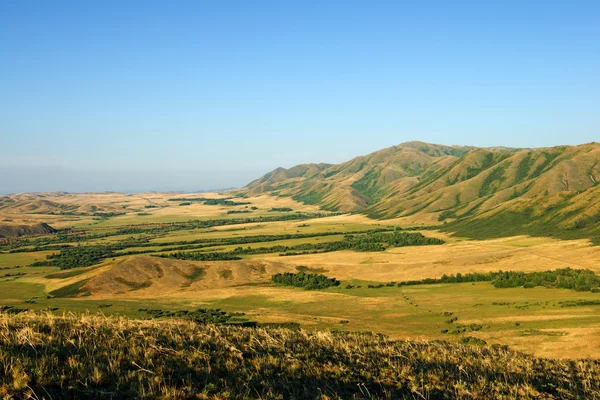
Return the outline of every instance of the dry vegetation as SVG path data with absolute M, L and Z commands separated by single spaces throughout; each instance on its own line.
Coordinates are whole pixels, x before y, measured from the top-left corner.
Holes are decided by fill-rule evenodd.
M 7 398 L 212 398 L 319 398 L 323 399 L 412 398 L 600 398 L 600 362 L 591 360 L 559 361 L 533 357 L 498 346 L 428 342 L 393 341 L 379 335 L 333 332 L 316 332 L 206 325 L 174 320 L 166 321 L 144 321 L 85 315 L 79 317 L 24 313 L 17 315 L 0 314 L 0 392 Z

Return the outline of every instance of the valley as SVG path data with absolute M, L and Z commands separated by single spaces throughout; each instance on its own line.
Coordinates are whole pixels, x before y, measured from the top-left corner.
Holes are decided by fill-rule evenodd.
M 590 270 L 600 275 L 600 249 L 593 244 L 594 230 L 588 238 L 533 235 L 515 228 L 514 234 L 476 239 L 425 212 L 379 219 L 370 214 L 303 203 L 290 196 L 254 192 L 249 188 L 232 192 L 187 194 L 165 193 L 120 194 L 116 193 L 82 194 L 54 193 L 23 194 L 1 197 L 0 220 L 4 226 L 34 226 L 43 222 L 58 231 L 7 235 L 0 239 L 0 305 L 5 313 L 19 313 L 29 310 L 44 311 L 59 315 L 74 312 L 145 319 L 153 317 L 146 310 L 172 312 L 221 309 L 253 324 L 299 327 L 311 331 L 323 330 L 382 333 L 393 339 L 421 341 L 443 340 L 448 342 L 475 341 L 503 345 L 537 356 L 574 359 L 600 356 L 600 292 L 540 287 L 496 288 L 489 281 L 398 286 L 401 281 L 439 278 L 444 275 L 507 271 L 527 272 L 565 269 Z M 340 285 L 314 291 L 272 284 L 272 275 L 284 273 L 315 273 L 339 280 Z

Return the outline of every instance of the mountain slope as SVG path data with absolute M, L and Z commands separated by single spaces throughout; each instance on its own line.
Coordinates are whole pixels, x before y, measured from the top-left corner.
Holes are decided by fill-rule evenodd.
M 287 170 L 278 169 L 247 186 L 247 194 L 268 193 L 281 196 L 290 196 L 305 203 L 316 204 L 326 209 L 348 212 L 359 212 L 380 218 L 400 217 L 421 214 L 433 215 L 440 221 L 455 222 L 475 221 L 509 213 L 527 216 L 522 222 L 543 221 L 546 226 L 575 231 L 579 229 L 589 233 L 596 230 L 594 222 L 600 215 L 598 183 L 600 183 L 600 144 L 592 143 L 576 146 L 562 146 L 534 149 L 490 148 L 436 145 L 419 142 L 408 142 L 353 159 L 342 164 L 309 168 L 301 166 Z M 300 167 L 303 174 L 289 172 Z

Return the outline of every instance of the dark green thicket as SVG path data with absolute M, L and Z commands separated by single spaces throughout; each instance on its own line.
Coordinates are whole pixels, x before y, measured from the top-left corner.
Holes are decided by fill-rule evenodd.
M 600 306 L 600 300 L 572 300 L 568 301 L 560 301 L 559 304 L 562 307 L 569 307 L 590 306 Z
M 331 236 L 344 234 L 344 232 L 324 232 L 319 233 L 268 235 L 263 235 L 206 239 L 200 239 L 188 241 L 161 242 L 160 244 L 149 242 L 148 238 L 131 238 L 118 242 L 102 245 L 88 245 L 82 246 L 56 245 L 38 246 L 35 251 L 58 249 L 62 250 L 57 254 L 49 255 L 46 260 L 33 263 L 32 266 L 58 266 L 64 269 L 88 266 L 102 262 L 106 258 L 120 256 L 156 253 L 155 246 L 163 246 L 160 251 L 177 251 L 178 257 L 168 257 L 203 261 L 218 260 L 238 260 L 240 254 L 254 254 L 263 252 L 283 252 L 287 247 L 260 248 L 254 251 L 239 247 L 233 253 L 203 253 L 197 256 L 181 256 L 183 250 L 201 249 L 219 246 L 253 243 L 260 243 L 272 241 Z M 389 232 L 392 228 L 379 228 L 368 231 L 358 231 L 353 234 Z M 149 247 L 149 250 L 125 250 L 130 247 Z M 11 253 L 22 252 L 26 250 L 34 251 L 26 248 L 18 248 L 10 251 Z
M 200 252 L 186 252 L 180 251 L 167 254 L 160 254 L 156 257 L 175 259 L 197 261 L 216 261 L 235 260 L 239 260 L 242 258 L 237 254 L 241 253 L 231 252 L 208 252 L 204 253 Z
M 272 276 L 271 281 L 277 285 L 301 287 L 310 290 L 325 289 L 334 286 L 339 286 L 341 282 L 333 278 L 329 278 L 325 275 L 301 272 L 297 273 L 291 273 L 287 272 L 285 273 L 279 273 Z
M 180 252 L 158 255 L 159 257 L 190 260 L 199 260 L 211 254 L 215 254 L 215 257 L 238 257 L 242 255 L 261 254 L 278 253 L 283 256 L 291 255 L 317 253 L 330 252 L 342 250 L 367 251 L 382 251 L 387 248 L 394 247 L 430 245 L 444 244 L 443 240 L 435 238 L 426 237 L 420 233 L 412 233 L 396 231 L 392 232 L 378 232 L 359 235 L 347 234 L 343 240 L 339 241 L 320 243 L 306 243 L 290 246 L 279 245 L 268 247 L 238 247 L 229 252 L 217 252 L 213 253 L 203 252 Z M 233 258 L 223 258 L 226 259 L 235 259 Z
M 232 201 L 230 196 L 230 198 L 217 199 L 213 198 L 171 198 L 167 201 L 182 201 L 188 203 L 186 204 L 190 204 L 193 202 L 200 202 L 206 205 L 215 205 L 234 206 L 252 204 L 249 202 L 240 202 Z
M 401 281 L 398 286 L 429 284 L 473 282 L 481 282 L 486 281 L 490 282 L 497 288 L 508 288 L 521 287 L 530 288 L 540 286 L 550 288 L 554 288 L 571 289 L 579 291 L 600 291 L 600 277 L 590 270 L 565 268 L 560 269 L 536 272 L 529 272 L 503 271 L 484 273 L 473 273 L 450 275 L 444 275 L 440 278 L 429 278 L 421 280 Z
M 113 251 L 105 246 L 72 246 L 74 247 L 63 248 L 59 253 L 48 255 L 47 260 L 34 263 L 31 266 L 56 266 L 62 269 L 67 269 L 90 266 L 98 263 L 105 259 L 114 255 Z
M 211 309 L 201 308 L 191 311 L 187 310 L 171 311 L 156 309 L 148 309 L 142 308 L 137 311 L 145 313 L 151 318 L 174 318 L 188 320 L 201 324 L 234 324 L 248 326 L 256 326 L 255 322 L 250 321 L 246 318 L 244 313 L 231 313 L 218 309 Z

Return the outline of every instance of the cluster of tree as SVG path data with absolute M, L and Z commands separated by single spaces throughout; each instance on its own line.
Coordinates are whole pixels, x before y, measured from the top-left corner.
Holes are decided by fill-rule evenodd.
M 182 202 L 178 204 L 180 205 L 178 206 L 188 206 L 192 204 L 191 202 Z
M 46 260 L 33 263 L 32 266 L 56 266 L 62 269 L 67 269 L 90 266 L 98 263 L 105 259 L 114 255 L 114 252 L 106 246 L 83 246 L 79 245 L 62 249 L 59 253 L 48 255 Z
M 239 255 L 260 252 L 269 252 L 284 251 L 290 247 L 260 248 L 262 250 L 250 250 L 240 247 L 236 249 L 235 253 L 216 253 L 212 255 L 206 255 L 211 253 L 198 253 L 202 255 L 185 255 L 182 250 L 192 250 L 227 245 L 267 242 L 273 241 L 336 235 L 341 234 L 337 232 L 324 232 L 320 233 L 266 235 L 220 238 L 213 238 L 184 241 L 161 242 L 160 246 L 166 246 L 160 250 L 164 252 L 177 251 L 177 253 L 166 256 L 168 258 L 186 259 L 203 261 L 220 260 L 235 260 L 240 259 Z M 111 256 L 120 256 L 156 253 L 157 243 L 151 242 L 149 237 L 130 237 L 124 240 L 103 245 L 106 251 L 112 251 Z M 37 246 L 33 248 L 19 248 L 8 251 L 11 253 L 70 249 L 71 245 L 64 244 L 56 245 Z M 148 249 L 121 251 L 132 247 L 148 247 Z M 361 231 L 362 233 L 381 232 L 386 228 L 379 228 L 371 231 Z M 54 265 L 48 261 L 35 263 L 34 265 Z
M 213 200 L 210 198 L 198 197 L 200 198 L 169 198 L 168 201 L 176 202 L 179 201 L 202 202 L 204 202 L 208 200 Z M 231 197 L 229 197 L 225 199 L 231 199 Z
M 497 277 L 492 282 L 495 287 L 500 288 L 522 287 L 529 288 L 539 286 L 554 288 L 572 289 L 578 291 L 596 291 L 600 286 L 600 277 L 596 275 L 593 271 L 584 269 L 577 269 L 565 268 L 552 271 L 544 271 L 527 273 L 521 272 L 509 272 L 499 273 Z
M 71 211 L 64 211 L 60 212 L 50 211 L 48 212 L 33 212 L 32 214 L 56 215 L 65 216 L 93 216 L 103 218 L 108 218 L 127 214 L 124 212 L 96 212 L 90 213 Z
M 180 251 L 167 254 L 160 254 L 156 257 L 175 259 L 185 260 L 200 261 L 216 261 L 235 260 L 239 260 L 242 258 L 240 256 L 230 252 L 184 252 Z
M 382 251 L 389 247 L 416 246 L 416 245 L 439 244 L 444 242 L 439 239 L 426 237 L 419 233 L 409 233 L 396 231 L 392 232 L 382 232 L 375 230 L 362 235 L 346 235 L 343 240 L 323 243 L 303 243 L 291 246 L 278 245 L 267 247 L 238 247 L 229 252 L 219 252 L 220 257 L 239 257 L 239 255 L 278 253 L 283 256 L 288 255 L 329 252 L 343 250 L 366 251 Z M 206 255 L 212 253 L 198 252 L 179 252 L 175 253 L 159 255 L 163 257 L 190 260 L 197 260 L 197 257 L 206 257 Z M 253 237 L 239 238 L 245 240 L 249 243 L 255 243 L 259 241 Z M 292 237 L 301 235 L 289 235 Z M 234 258 L 223 258 L 226 259 L 236 259 Z
M 184 222 L 160 223 L 127 226 L 116 229 L 98 233 L 90 233 L 84 230 L 72 228 L 68 228 L 60 230 L 54 235 L 35 238 L 14 238 L 0 242 L 0 249 L 8 250 L 31 246 L 39 248 L 43 246 L 62 243 L 82 242 L 114 236 L 139 234 L 158 235 L 166 234 L 170 232 L 183 230 L 202 229 L 218 226 L 223 226 L 247 224 L 252 223 L 265 223 L 282 221 L 314 219 L 340 215 L 339 213 L 293 213 L 273 216 L 260 216 L 244 218 L 219 219 L 207 220 L 191 220 Z
M 558 304 L 562 307 L 567 307 L 588 306 L 600 306 L 600 300 L 571 300 L 567 301 L 560 301 Z
M 224 238 L 202 239 L 187 241 L 161 242 L 160 245 L 169 247 L 162 247 L 161 252 L 201 249 L 219 246 L 240 244 L 269 242 L 274 241 L 337 235 L 343 234 L 339 232 L 323 232 L 321 233 L 291 234 L 246 236 Z M 239 247 L 235 249 L 236 254 L 255 254 L 270 253 L 289 250 L 285 255 L 290 255 L 289 251 L 290 247 L 284 246 L 274 246 L 272 247 L 263 247 L 255 249 Z M 154 248 L 158 244 L 151 242 L 147 243 L 137 243 L 128 247 L 152 247 L 152 249 L 146 250 L 138 250 L 122 252 L 117 253 L 118 256 L 151 253 L 157 252 Z M 360 231 L 363 233 L 383 231 L 382 227 L 377 229 L 370 231 Z M 114 246 L 115 250 L 121 249 Z
M 249 210 L 230 210 L 226 212 L 228 213 L 226 214 L 236 214 L 251 213 L 251 211 Z
M 149 243 L 149 238 L 141 237 L 137 238 L 131 237 L 124 240 L 103 245 L 85 245 L 85 247 L 96 246 L 100 246 L 112 251 L 117 251 L 133 247 L 157 246 L 155 243 Z M 30 248 L 19 248 L 8 251 L 12 253 L 31 252 L 40 251 L 59 250 L 70 249 L 76 246 L 68 244 L 61 244 L 59 245 L 53 245 L 37 246 Z M 82 246 L 80 241 L 77 246 Z M 124 255 L 124 253 L 120 253 L 117 255 Z M 136 254 L 134 251 L 132 254 Z
M 375 230 L 367 233 L 359 235 L 355 234 L 348 234 L 340 241 L 321 243 L 309 243 L 292 246 L 281 253 L 296 252 L 301 252 L 305 253 L 312 252 L 329 252 L 342 250 L 365 251 L 363 252 L 384 251 L 386 248 L 395 247 L 444 244 L 443 240 L 435 238 L 426 237 L 420 233 L 410 233 L 397 231 L 389 232 Z
M 204 220 L 192 220 L 185 222 L 162 223 L 151 225 L 123 227 L 111 232 L 106 232 L 93 238 L 129 234 L 140 234 L 144 233 L 151 234 L 159 234 L 182 230 L 201 229 L 213 227 L 254 223 L 263 223 L 294 220 L 304 220 L 318 218 L 330 217 L 336 215 L 341 215 L 338 213 L 294 213 L 275 216 L 260 216 L 244 218 Z
M 117 216 L 125 215 L 127 213 L 123 212 L 95 212 L 91 215 L 94 216 L 104 218 L 109 218 Z
M 272 276 L 271 281 L 277 285 L 301 287 L 308 290 L 325 289 L 329 287 L 340 285 L 340 281 L 334 278 L 328 278 L 327 276 L 320 274 L 306 273 L 302 272 L 296 273 L 291 273 L 287 272 L 285 273 L 279 273 Z
M 70 245 L 64 244 L 57 244 L 55 245 L 36 246 L 32 247 L 21 247 L 9 250 L 8 253 L 13 253 L 32 252 L 41 251 L 56 250 L 60 250 L 64 248 L 71 247 Z
M 230 200 L 222 199 L 209 199 L 204 202 L 205 205 L 216 205 L 233 206 L 237 206 L 251 204 L 250 202 L 239 202 Z
M 147 309 L 141 308 L 138 311 L 148 314 L 152 318 L 173 318 L 190 320 L 200 324 L 233 324 L 247 326 L 256 326 L 256 323 L 244 318 L 245 314 L 239 312 L 235 313 L 231 313 L 218 309 L 211 309 L 201 308 L 191 311 L 187 310 L 171 311 L 156 309 Z
M 222 205 L 231 206 L 251 204 L 250 202 L 238 202 L 230 200 L 233 197 L 223 198 L 205 198 L 202 197 L 198 198 L 171 198 L 167 201 L 193 202 L 201 202 L 207 205 Z
M 288 207 L 274 207 L 269 210 L 272 212 L 289 212 L 293 211 L 293 209 Z
M 579 291 L 600 291 L 600 277 L 596 275 L 593 271 L 585 269 L 577 269 L 566 268 L 553 270 L 532 272 L 503 271 L 484 273 L 473 273 L 450 275 L 445 274 L 440 278 L 429 278 L 421 280 L 402 281 L 397 286 L 426 284 L 476 282 L 487 281 L 497 288 L 510 288 L 519 287 L 532 288 L 537 286 L 541 286 L 551 288 L 558 288 L 571 289 Z
M 400 288 L 401 286 L 414 285 L 429 284 L 450 283 L 475 282 L 486 282 L 493 281 L 499 273 L 503 273 L 500 270 L 499 272 L 479 273 L 470 273 L 464 274 L 458 273 L 455 275 L 452 274 L 450 275 L 443 274 L 441 278 L 428 278 L 420 280 L 414 280 L 402 281 L 397 284 Z

